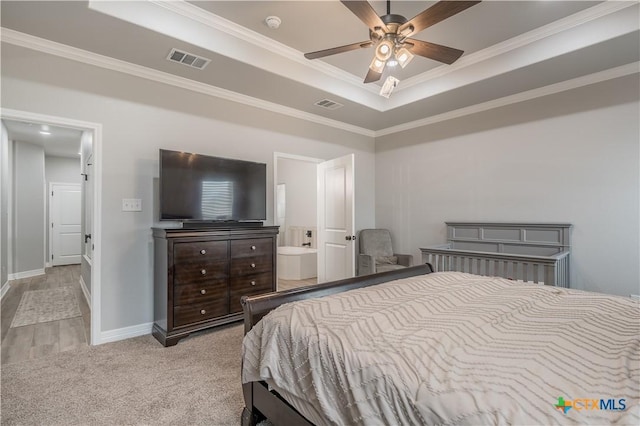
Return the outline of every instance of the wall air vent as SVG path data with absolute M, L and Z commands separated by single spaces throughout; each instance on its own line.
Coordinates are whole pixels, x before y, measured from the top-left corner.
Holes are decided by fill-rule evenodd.
M 344 105 L 328 99 L 324 99 L 315 103 L 314 105 L 321 107 L 326 109 L 333 110 L 343 107 Z
M 191 67 L 199 69 L 203 69 L 211 60 L 189 53 L 173 48 L 167 57 L 167 60 L 174 62 L 180 63 Z

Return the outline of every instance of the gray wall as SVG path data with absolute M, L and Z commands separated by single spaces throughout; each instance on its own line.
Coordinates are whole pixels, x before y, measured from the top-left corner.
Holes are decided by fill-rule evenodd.
M 45 201 L 44 152 L 42 147 L 26 142 L 14 141 L 13 174 L 13 193 L 14 205 L 13 228 L 14 274 L 44 269 L 45 247 Z
M 158 148 L 165 148 L 267 163 L 268 189 L 267 223 L 273 223 L 273 151 L 326 159 L 355 153 L 356 193 L 356 228 L 374 227 L 374 184 L 372 180 L 375 165 L 373 139 L 212 97 L 47 55 L 10 45 L 2 45 L 2 107 L 101 123 L 103 127 L 102 152 L 103 182 L 101 198 L 102 240 L 93 242 L 102 247 L 101 282 L 101 328 L 105 331 L 152 322 L 152 243 L 150 227 L 154 225 L 156 196 L 154 186 L 158 173 Z M 122 198 L 142 198 L 143 211 L 138 213 L 120 211 Z
M 52 182 L 65 183 L 74 183 L 81 184 L 81 179 L 80 173 L 81 171 L 80 158 L 72 158 L 52 156 L 45 156 L 45 174 L 47 185 Z
M 0 146 L 0 287 L 4 285 L 8 280 L 9 267 L 8 244 L 8 218 L 9 166 L 9 143 L 7 130 L 3 122 L 1 123 Z
M 623 295 L 640 294 L 639 246 L 640 222 L 639 80 L 636 74 L 625 77 L 433 125 L 378 139 L 376 145 L 376 225 L 392 229 L 397 251 L 412 253 L 419 259 L 419 247 L 446 242 L 445 221 L 568 222 L 573 224 L 572 288 Z

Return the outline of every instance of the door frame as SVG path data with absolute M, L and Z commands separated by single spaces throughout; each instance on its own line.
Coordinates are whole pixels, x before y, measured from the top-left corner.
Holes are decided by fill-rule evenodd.
M 100 280 L 101 274 L 101 244 L 102 228 L 100 204 L 102 189 L 102 124 L 61 117 L 5 108 L 0 108 L 0 118 L 4 119 L 36 122 L 55 126 L 68 127 L 93 133 L 92 146 L 94 173 L 93 186 L 92 224 L 93 228 L 92 240 L 94 245 L 93 251 L 91 273 L 91 316 L 90 345 L 96 345 L 101 343 L 101 284 Z
M 53 219 L 51 206 L 52 206 L 53 197 L 52 193 L 55 185 L 76 186 L 80 189 L 82 193 L 82 184 L 80 183 L 51 182 L 49 182 L 47 194 L 47 198 L 48 208 L 49 214 L 46 220 L 47 222 L 46 226 L 49 233 L 48 244 L 49 254 L 47 264 L 53 266 L 53 262 L 50 256 L 53 252 L 53 233 L 51 232 L 52 228 L 51 224 Z M 81 252 L 79 256 L 81 259 L 83 255 L 82 248 L 82 242 L 81 245 Z M 83 219 L 81 216 L 81 223 Z M 82 204 L 81 207 L 82 210 Z

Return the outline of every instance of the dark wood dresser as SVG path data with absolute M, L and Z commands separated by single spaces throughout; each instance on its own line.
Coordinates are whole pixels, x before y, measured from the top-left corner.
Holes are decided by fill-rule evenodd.
M 276 246 L 277 226 L 245 226 L 187 229 L 171 229 L 153 228 L 154 246 L 154 315 L 153 336 L 165 346 L 172 346 L 191 333 L 242 319 L 241 296 L 276 291 Z

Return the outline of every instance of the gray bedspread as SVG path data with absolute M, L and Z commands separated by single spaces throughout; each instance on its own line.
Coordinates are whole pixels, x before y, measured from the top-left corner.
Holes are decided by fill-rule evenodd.
M 452 272 L 409 278 L 320 298 L 282 305 L 263 318 L 244 338 L 242 383 L 264 380 L 285 396 L 299 411 L 316 424 L 363 425 L 463 424 L 467 425 L 640 424 L 640 303 L 632 299 Z

